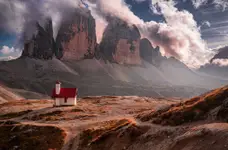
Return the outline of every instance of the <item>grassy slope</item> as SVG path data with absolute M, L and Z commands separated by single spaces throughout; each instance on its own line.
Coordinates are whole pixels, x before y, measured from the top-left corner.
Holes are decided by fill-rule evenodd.
M 64 139 L 65 135 L 64 131 L 56 127 L 40 126 L 26 125 L 7 123 L 3 123 L 5 124 L 0 126 L 0 139 L 1 137 L 0 144 L 0 149 L 4 149 L 11 150 L 15 149 L 32 150 L 39 150 L 43 149 L 44 150 L 52 149 L 59 150 L 61 149 L 64 143 Z
M 165 125 L 178 125 L 189 122 L 198 120 L 205 119 L 205 117 L 209 112 L 217 107 L 221 106 L 223 103 L 228 97 L 228 86 L 227 86 L 215 90 L 200 96 L 191 99 L 181 103 L 175 105 L 171 105 L 171 106 L 165 109 L 157 111 L 139 115 L 138 117 L 143 121 L 147 121 L 151 120 L 153 123 Z

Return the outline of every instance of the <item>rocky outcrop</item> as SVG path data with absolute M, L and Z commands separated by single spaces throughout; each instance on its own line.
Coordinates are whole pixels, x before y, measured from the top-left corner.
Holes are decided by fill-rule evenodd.
M 115 19 L 113 19 L 109 24 L 106 29 L 103 35 L 103 38 L 100 44 L 100 50 L 102 54 L 104 59 L 113 62 L 120 64 L 139 65 L 141 64 L 140 51 L 139 53 L 140 37 L 141 37 L 138 28 L 135 26 L 130 26 L 126 23 L 123 21 Z
M 151 43 L 148 39 L 144 38 L 145 39 L 141 39 L 140 42 L 140 55 L 142 59 L 146 61 L 155 65 L 158 64 L 156 65 L 160 64 L 161 61 L 165 59 L 164 56 L 163 58 L 160 52 L 160 48 L 158 46 L 155 48 L 154 49 Z
M 153 53 L 152 55 L 153 51 L 153 48 L 149 40 L 144 38 L 145 39 L 141 39 L 140 42 L 140 54 L 141 58 L 145 60 L 146 61 L 151 63 L 152 61 Z
M 91 14 L 88 10 L 81 9 L 77 9 L 71 16 L 67 16 L 69 17 L 63 21 L 57 36 L 56 41 L 56 47 L 57 49 L 56 54 L 57 58 L 67 60 L 79 60 L 85 58 L 83 57 L 89 58 L 93 57 L 96 45 L 96 40 L 95 21 Z
M 97 46 L 96 39 L 95 21 L 90 12 L 86 9 L 76 9 L 75 12 L 69 14 L 66 19 L 63 20 L 57 35 L 56 41 L 54 40 L 53 35 L 53 30 L 52 23 L 51 19 L 47 19 L 46 23 L 43 28 L 38 22 L 37 25 L 37 32 L 32 38 L 25 42 L 22 57 L 29 57 L 41 59 L 52 59 L 53 55 L 54 55 L 59 59 L 71 60 L 90 59 L 94 57 L 94 52 Z
M 22 57 L 29 57 L 41 59 L 51 59 L 53 56 L 53 49 L 54 44 L 53 33 L 52 23 L 51 19 L 47 19 L 45 24 L 43 28 L 38 22 L 36 23 L 37 27 L 37 34 L 34 34 L 31 40 L 26 41 L 24 45 L 24 49 L 22 55 Z

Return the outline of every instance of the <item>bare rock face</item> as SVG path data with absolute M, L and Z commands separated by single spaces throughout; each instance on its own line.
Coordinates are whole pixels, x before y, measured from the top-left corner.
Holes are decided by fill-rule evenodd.
M 65 19 L 62 24 L 59 30 L 56 40 L 56 50 L 57 48 L 56 54 L 57 58 L 67 60 L 78 60 L 86 58 L 91 58 L 93 57 L 96 45 L 96 35 L 95 26 L 96 26 L 94 18 L 92 17 L 90 12 L 87 10 L 82 9 L 78 9 L 70 16 L 68 16 L 68 19 Z
M 43 28 L 37 21 L 37 34 L 34 34 L 31 40 L 26 41 L 24 45 L 24 49 L 22 55 L 22 57 L 29 57 L 41 59 L 52 59 L 54 53 L 53 52 L 54 41 L 53 36 L 53 32 L 52 23 L 51 19 L 47 19 L 45 24 Z
M 131 44 L 129 43 L 127 39 L 120 39 L 117 44 L 116 53 L 114 54 L 113 55 L 114 60 L 120 64 L 128 64 L 133 65 L 137 64 L 135 65 L 141 64 L 141 61 L 139 57 L 139 40 L 135 41 L 132 41 Z
M 146 61 L 151 63 L 152 62 L 153 52 L 153 48 L 149 40 L 145 38 L 143 39 L 141 39 L 140 42 L 140 54 L 141 58 L 145 60 Z
M 126 23 L 120 20 L 114 20 L 113 18 L 113 20 L 107 27 L 104 33 L 103 38 L 100 44 L 100 50 L 103 55 L 104 59 L 113 62 L 120 64 L 136 65 L 140 65 L 141 64 L 140 51 L 139 53 L 140 36 L 141 38 L 138 28 L 135 26 L 130 26 Z
M 163 60 L 164 59 L 161 54 L 160 52 L 160 48 L 158 46 L 155 48 L 154 49 L 151 43 L 148 39 L 144 38 L 145 39 L 141 39 L 140 42 L 140 54 L 141 58 L 150 63 L 157 64 Z

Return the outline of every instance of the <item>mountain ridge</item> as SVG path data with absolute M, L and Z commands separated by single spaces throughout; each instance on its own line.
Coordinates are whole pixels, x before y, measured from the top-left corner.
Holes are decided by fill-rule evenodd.
M 153 96 L 157 97 L 162 96 L 174 96 L 187 97 L 199 94 L 213 88 L 226 84 L 227 81 L 220 80 L 208 77 L 203 77 L 198 75 L 178 60 L 174 58 L 167 58 L 162 56 L 158 47 L 154 48 L 148 39 L 141 39 L 141 36 L 136 26 L 131 26 L 119 19 L 115 19 L 107 27 L 100 45 L 96 43 L 95 26 L 95 22 L 89 11 L 78 9 L 69 15 L 77 16 L 73 19 L 67 18 L 65 22 L 60 29 L 55 42 L 53 39 L 53 34 L 52 21 L 48 19 L 44 27 L 37 24 L 38 34 L 33 36 L 31 41 L 25 43 L 25 47 L 21 58 L 7 62 L 1 62 L 0 69 L 1 70 L 0 79 L 7 85 L 12 88 L 21 89 L 43 94 L 47 96 L 53 87 L 56 80 L 61 80 L 65 86 L 73 87 L 78 86 L 82 96 L 99 95 L 132 95 Z M 45 40 L 44 44 L 41 42 Z

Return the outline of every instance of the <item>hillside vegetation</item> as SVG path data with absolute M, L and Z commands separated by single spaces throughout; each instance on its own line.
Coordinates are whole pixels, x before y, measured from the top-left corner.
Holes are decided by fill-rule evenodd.
M 1 136 L 0 145 L 0 149 L 5 150 L 14 150 L 18 149 L 25 150 L 52 150 L 50 149 L 56 150 L 60 150 L 62 147 L 64 143 L 64 139 L 66 135 L 63 130 L 60 129 L 56 127 L 46 126 L 42 126 L 24 125 L 16 123 L 10 122 L 1 122 L 0 131 L 0 138 Z
M 151 121 L 152 123 L 166 125 L 179 125 L 185 123 L 196 121 L 200 120 L 207 119 L 219 120 L 228 121 L 227 108 L 228 110 L 228 86 L 226 86 L 212 91 L 200 96 L 192 98 L 192 99 L 179 103 L 158 111 L 154 111 L 144 114 L 139 115 L 138 117 L 143 121 Z

